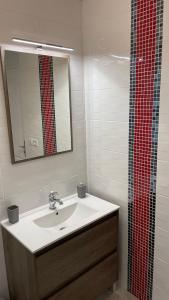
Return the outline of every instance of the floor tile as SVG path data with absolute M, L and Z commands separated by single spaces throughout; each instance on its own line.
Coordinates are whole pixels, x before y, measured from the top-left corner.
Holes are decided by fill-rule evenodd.
M 138 300 L 135 297 L 126 291 L 124 290 L 117 290 L 117 291 L 113 293 L 111 292 L 107 292 L 103 295 L 96 300 Z

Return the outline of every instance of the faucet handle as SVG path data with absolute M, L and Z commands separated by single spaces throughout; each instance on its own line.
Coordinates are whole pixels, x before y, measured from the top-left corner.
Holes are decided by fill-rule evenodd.
M 56 197 L 58 196 L 58 192 L 51 191 L 49 194 L 49 199 L 52 200 L 56 200 L 57 198 Z
M 57 192 L 51 191 L 49 194 L 49 208 L 53 210 L 56 209 L 56 204 L 57 200 L 56 196 L 59 194 Z
M 61 205 L 63 205 L 63 202 L 58 195 L 59 195 L 58 192 L 51 191 L 49 195 L 49 202 L 53 202 L 56 203 L 56 202 L 60 204 Z

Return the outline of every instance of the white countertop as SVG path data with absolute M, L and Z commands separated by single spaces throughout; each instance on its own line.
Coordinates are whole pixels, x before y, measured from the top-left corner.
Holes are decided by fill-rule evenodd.
M 75 204 L 79 204 L 86 208 L 93 209 L 95 212 L 84 218 L 78 220 L 78 225 L 71 222 L 64 230 L 59 229 L 67 222 L 63 222 L 63 223 L 54 227 L 50 227 L 44 228 L 37 225 L 34 221 L 47 215 L 53 214 L 53 211 L 49 210 L 49 205 L 42 206 L 20 215 L 20 219 L 18 223 L 11 224 L 6 220 L 2 221 L 1 225 L 7 230 L 18 240 L 30 251 L 34 253 L 55 242 L 71 234 L 105 216 L 114 212 L 120 208 L 120 207 L 109 202 L 101 199 L 97 197 L 87 194 L 86 198 L 81 199 L 74 195 L 62 199 L 64 204 L 60 206 L 60 210 Z

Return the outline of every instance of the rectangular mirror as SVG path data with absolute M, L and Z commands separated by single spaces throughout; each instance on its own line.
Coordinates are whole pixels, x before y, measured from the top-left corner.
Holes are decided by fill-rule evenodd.
M 56 57 L 5 50 L 3 57 L 3 66 L 6 85 L 6 96 L 11 148 L 12 163 L 22 162 L 22 161 L 54 155 L 65 152 L 72 151 L 72 135 L 71 112 L 70 90 L 69 57 Z

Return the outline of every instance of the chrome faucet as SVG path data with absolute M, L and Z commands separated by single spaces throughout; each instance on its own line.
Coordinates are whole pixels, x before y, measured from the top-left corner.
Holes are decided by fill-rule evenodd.
M 49 194 L 49 209 L 54 210 L 56 209 L 56 203 L 60 204 L 58 205 L 63 205 L 63 202 L 59 197 L 57 192 L 51 191 Z

